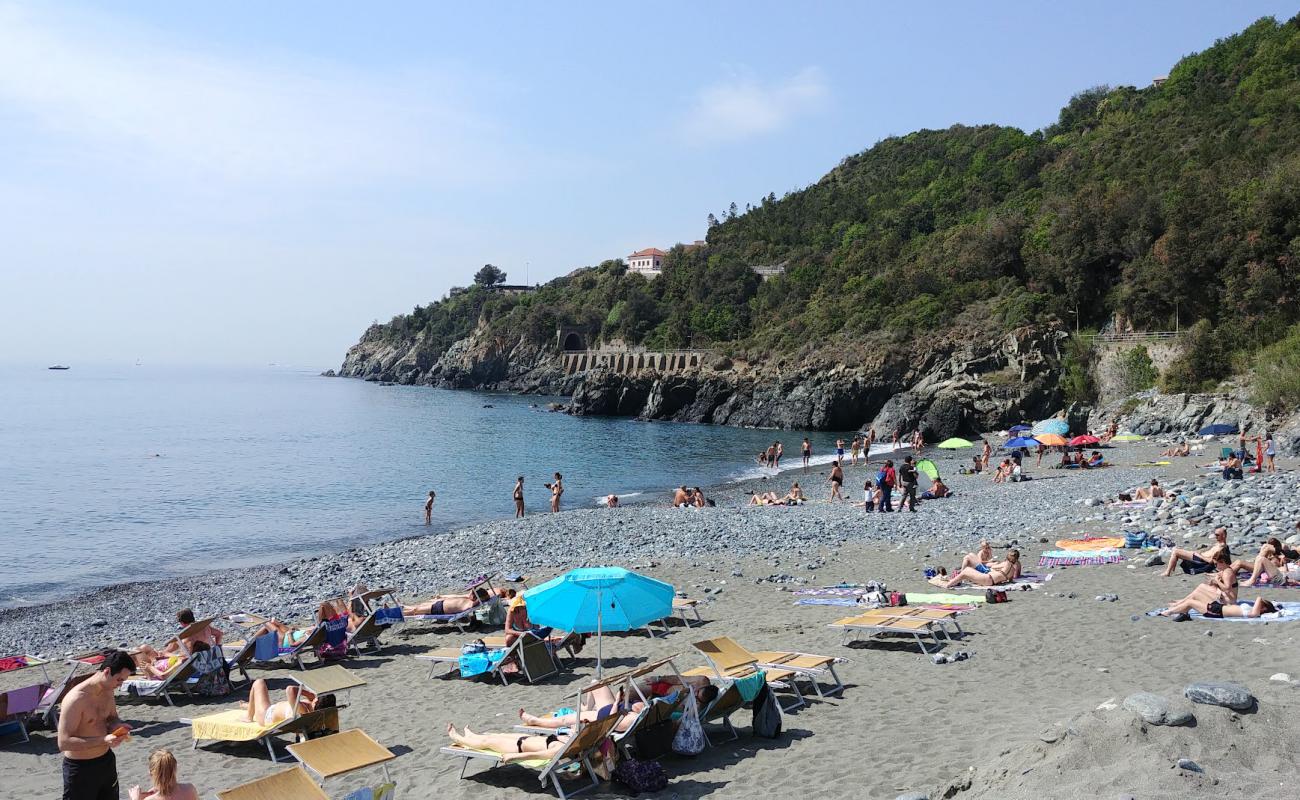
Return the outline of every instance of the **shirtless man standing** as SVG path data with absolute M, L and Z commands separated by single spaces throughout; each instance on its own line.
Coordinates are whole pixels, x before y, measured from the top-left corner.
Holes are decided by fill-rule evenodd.
M 520 518 L 524 517 L 524 495 L 523 490 L 524 476 L 519 476 L 513 491 L 513 498 L 515 506 L 515 514 L 516 518 Z
M 432 510 L 435 502 L 436 496 L 435 491 L 431 490 L 424 505 L 424 517 L 426 525 L 431 525 Z
M 118 800 L 119 792 L 116 762 L 113 749 L 126 740 L 130 730 L 119 718 L 113 694 L 134 672 L 135 662 L 129 654 L 120 650 L 107 651 L 97 672 L 73 688 L 62 702 L 57 735 L 58 746 L 63 756 L 63 800 Z

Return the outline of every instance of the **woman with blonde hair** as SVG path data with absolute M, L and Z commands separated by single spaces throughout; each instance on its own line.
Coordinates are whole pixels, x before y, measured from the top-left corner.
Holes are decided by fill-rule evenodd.
M 177 783 L 177 762 L 173 754 L 168 749 L 159 749 L 152 753 L 149 760 L 149 772 L 153 787 L 148 790 L 142 790 L 138 785 L 130 787 L 128 794 L 130 800 L 142 800 L 146 798 L 153 800 L 199 800 L 200 796 L 195 786 L 188 783 Z

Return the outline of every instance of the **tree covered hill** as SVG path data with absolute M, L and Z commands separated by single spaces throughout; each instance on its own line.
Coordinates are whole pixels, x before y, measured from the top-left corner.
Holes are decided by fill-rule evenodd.
M 718 346 L 756 358 L 817 352 L 828 358 L 957 327 L 994 333 L 1031 322 L 1098 327 L 1116 317 L 1142 330 L 1199 324 L 1189 358 L 1166 376 L 1175 388 L 1191 388 L 1222 377 L 1258 347 L 1283 337 L 1300 316 L 1300 23 L 1299 16 L 1282 24 L 1269 17 L 1177 63 L 1161 86 L 1091 88 L 1072 97 L 1054 125 L 1033 133 L 992 125 L 921 131 L 885 140 L 845 160 L 809 187 L 712 218 L 705 247 L 673 247 L 658 280 L 627 273 L 617 259 L 574 272 L 526 295 L 512 296 L 477 286 L 370 330 L 368 338 L 416 340 L 434 357 L 482 323 L 495 333 L 543 343 L 552 339 L 557 323 L 585 325 L 605 337 L 653 347 Z M 784 263 L 785 273 L 763 283 L 750 266 Z

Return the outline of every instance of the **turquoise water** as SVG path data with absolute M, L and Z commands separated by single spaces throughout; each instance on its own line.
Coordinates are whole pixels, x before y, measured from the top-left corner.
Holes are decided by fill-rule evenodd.
M 75 365 L 64 373 L 37 367 L 0 367 L 0 548 L 0 606 L 43 601 L 108 584 L 205 571 L 335 550 L 377 540 L 424 534 L 423 503 L 429 489 L 437 490 L 433 530 L 514 514 L 511 496 L 515 476 L 524 474 L 529 512 L 543 512 L 550 496 L 542 485 L 556 470 L 565 474 L 564 507 L 589 506 L 612 491 L 634 502 L 667 502 L 669 486 L 716 484 L 755 472 L 752 455 L 778 437 L 787 449 L 784 465 L 797 466 L 801 432 L 782 432 L 599 418 L 576 418 L 539 409 L 550 399 L 413 387 L 388 387 L 283 369 L 229 371 L 127 366 L 98 368 Z M 835 434 L 810 434 L 820 455 L 830 452 Z

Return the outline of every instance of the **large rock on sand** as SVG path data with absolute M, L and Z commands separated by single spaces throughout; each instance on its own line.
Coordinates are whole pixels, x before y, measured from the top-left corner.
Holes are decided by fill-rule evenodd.
M 1174 726 L 1188 724 L 1194 719 L 1190 710 L 1185 708 L 1173 708 L 1171 702 L 1162 696 L 1146 692 L 1137 692 L 1127 697 L 1122 704 L 1124 708 L 1135 713 L 1149 724 Z
M 1195 703 L 1220 706 L 1240 711 L 1246 711 L 1254 707 L 1255 699 L 1247 688 L 1239 684 L 1227 682 L 1201 682 L 1190 684 L 1185 687 L 1184 693 L 1185 697 Z

